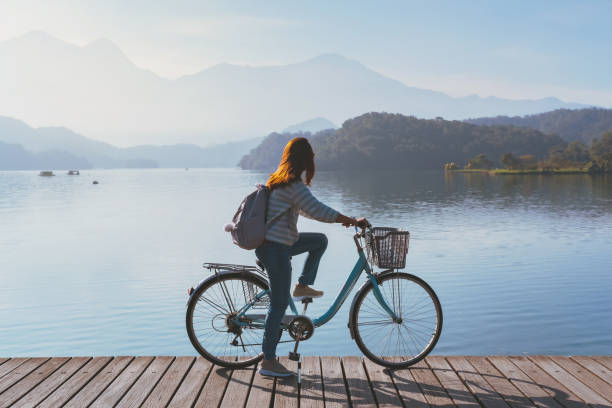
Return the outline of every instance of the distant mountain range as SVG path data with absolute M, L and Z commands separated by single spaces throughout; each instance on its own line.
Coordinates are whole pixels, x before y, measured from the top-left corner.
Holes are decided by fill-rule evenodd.
M 600 137 L 604 132 L 612 130 L 612 109 L 605 109 L 592 108 L 575 110 L 560 109 L 549 112 L 521 117 L 517 116 L 511 117 L 503 116 L 469 119 L 465 122 L 481 125 L 493 126 L 494 125 L 510 125 L 536 129 L 549 134 L 556 134 L 568 141 L 578 141 L 589 142 L 596 138 Z
M 107 143 L 96 141 L 80 135 L 65 127 L 34 128 L 19 120 L 0 116 L 0 170 L 55 169 L 113 168 L 130 167 L 235 167 L 240 158 L 260 142 L 263 138 L 257 138 L 205 147 L 187 144 L 161 146 L 143 145 L 126 148 L 120 148 Z
M 426 118 L 441 116 L 448 119 L 461 119 L 484 116 L 533 114 L 561 108 L 575 109 L 586 106 L 553 98 L 533 100 L 510 100 L 493 97 L 484 98 L 476 96 L 454 98 L 439 92 L 407 86 L 400 82 L 382 75 L 357 62 L 335 54 L 324 55 L 298 63 L 281 66 L 255 67 L 222 64 L 170 81 L 134 65 L 116 45 L 105 39 L 95 41 L 82 47 L 70 44 L 41 32 L 32 33 L 0 43 L 0 114 L 22 118 L 34 124 L 61 124 L 96 139 L 117 145 L 190 143 L 200 145 L 244 139 L 246 135 L 266 134 L 272 129 L 280 129 L 308 118 L 325 117 L 335 123 L 372 111 L 396 112 Z
M 37 153 L 33 153 L 26 150 L 20 145 L 16 144 L 10 144 L 0 141 L 0 170 L 34 170 L 49 169 L 53 170 L 58 169 L 88 169 L 92 167 L 91 163 L 85 159 L 73 155 L 64 151 L 52 150 L 47 150 Z
M 281 133 L 293 133 L 304 132 L 315 133 L 327 129 L 334 129 L 338 127 L 335 124 L 327 119 L 319 117 L 320 118 L 314 118 L 285 128 Z
M 442 169 L 446 163 L 456 162 L 461 165 L 477 155 L 483 154 L 497 164 L 504 153 L 511 153 L 517 156 L 531 154 L 540 159 L 548 157 L 550 150 L 565 143 L 559 136 L 545 134 L 537 130 L 510 126 L 479 126 L 459 121 L 448 121 L 441 119 L 420 119 L 406 115 L 373 112 L 362 115 L 344 122 L 341 128 L 322 131 L 313 135 L 308 134 L 310 140 L 316 153 L 316 169 L 327 170 L 370 170 L 391 169 L 398 170 L 421 169 Z M 271 171 L 277 166 L 285 145 L 295 134 L 286 134 L 273 133 L 263 140 L 260 145 L 240 160 L 240 166 L 244 169 Z
M 332 122 L 323 118 L 314 118 L 286 128 L 282 133 L 272 133 L 267 138 L 259 137 L 205 147 L 189 144 L 181 144 L 160 146 L 148 145 L 121 148 L 82 136 L 65 127 L 50 127 L 34 128 L 19 120 L 0 116 L 0 170 L 15 169 L 42 169 L 144 167 L 233 167 L 239 163 L 245 169 L 269 169 L 277 164 L 282 149 L 288 140 L 297 135 L 309 137 L 317 147 L 324 147 L 320 140 L 341 140 L 343 149 L 375 149 L 364 145 L 375 139 L 363 138 L 363 134 L 379 135 L 378 143 L 386 143 L 398 149 L 404 149 L 392 140 L 394 134 L 404 134 L 405 140 L 422 149 L 421 156 L 427 152 L 428 137 L 433 144 L 439 132 L 454 132 L 456 138 L 467 143 L 464 147 L 449 139 L 445 143 L 453 143 L 455 151 L 449 150 L 446 156 L 458 159 L 471 154 L 475 141 L 464 137 L 467 131 L 483 143 L 487 134 L 492 136 L 480 149 L 496 154 L 499 149 L 506 148 L 517 154 L 525 151 L 538 155 L 555 144 L 579 140 L 588 142 L 608 131 L 612 131 L 612 110 L 591 108 L 576 110 L 557 110 L 541 114 L 522 117 L 503 117 L 470 119 L 463 122 L 439 120 L 424 121 L 413 117 L 408 121 L 405 116 L 373 113 L 346 121 L 339 130 Z M 325 164 L 325 153 L 317 155 L 324 167 L 334 168 L 334 161 Z M 337 145 L 328 156 L 337 157 L 341 146 Z M 498 148 L 486 147 L 487 142 L 492 145 L 499 144 Z M 412 163 L 418 163 L 421 158 L 411 158 Z M 460 123 L 469 124 L 470 128 L 460 127 Z M 368 124 L 375 124 L 377 128 L 368 129 Z M 478 130 L 473 125 L 478 125 L 486 129 Z M 540 132 L 525 132 L 524 128 Z M 394 122 L 390 127 L 385 121 Z

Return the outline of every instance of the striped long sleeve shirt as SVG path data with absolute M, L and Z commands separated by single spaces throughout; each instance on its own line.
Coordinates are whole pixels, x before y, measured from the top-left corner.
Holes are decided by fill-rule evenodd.
M 338 215 L 337 211 L 329 207 L 317 200 L 306 185 L 301 181 L 297 181 L 285 186 L 274 189 L 271 193 L 269 199 L 267 213 L 267 218 L 268 222 L 278 216 L 279 218 L 270 225 L 264 239 L 286 245 L 292 245 L 298 240 L 297 221 L 300 214 L 313 219 L 323 222 L 331 223 L 335 221 Z

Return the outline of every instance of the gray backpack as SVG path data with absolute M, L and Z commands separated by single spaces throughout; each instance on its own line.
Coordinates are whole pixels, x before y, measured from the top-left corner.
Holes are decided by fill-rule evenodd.
M 225 230 L 231 233 L 233 242 L 241 248 L 249 250 L 255 249 L 261 245 L 264 241 L 267 229 L 283 215 L 285 211 L 266 222 L 267 207 L 270 194 L 269 188 L 264 185 L 258 184 L 255 191 L 248 195 L 241 203 L 233 218 L 233 222 L 225 226 Z

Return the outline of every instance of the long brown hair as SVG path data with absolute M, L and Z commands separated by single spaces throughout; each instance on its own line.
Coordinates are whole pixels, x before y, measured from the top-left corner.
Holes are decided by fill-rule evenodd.
M 289 141 L 285 147 L 280 163 L 275 171 L 268 177 L 267 186 L 272 190 L 290 184 L 301 179 L 301 174 L 306 171 L 305 184 L 309 186 L 315 173 L 314 158 L 314 153 L 310 144 L 306 138 L 298 137 Z

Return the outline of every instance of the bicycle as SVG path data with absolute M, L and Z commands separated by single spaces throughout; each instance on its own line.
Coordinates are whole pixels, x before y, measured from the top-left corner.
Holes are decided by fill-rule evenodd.
M 436 293 L 425 281 L 414 275 L 398 270 L 404 268 L 408 249 L 409 233 L 393 228 L 380 227 L 374 228 L 369 225 L 356 231 L 353 238 L 358 252 L 358 258 L 344 285 L 328 310 L 314 321 L 305 314 L 311 298 L 301 299 L 304 306 L 302 315 L 298 313 L 294 300 L 290 296 L 289 307 L 293 314 L 285 314 L 281 326 L 281 337 L 286 330 L 291 338 L 280 342 L 295 342 L 294 350 L 288 354 L 290 359 L 299 361 L 298 344 L 312 337 L 316 328 L 325 324 L 333 318 L 347 298 L 364 270 L 367 279 L 353 298 L 350 309 L 348 327 L 352 338 L 366 357 L 378 364 L 393 369 L 405 368 L 420 361 L 435 347 L 442 330 L 442 309 Z M 261 349 L 266 313 L 269 305 L 269 288 L 264 266 L 257 260 L 258 267 L 241 265 L 210 263 L 204 264 L 213 274 L 188 290 L 186 325 L 190 341 L 199 353 L 213 363 L 225 367 L 240 368 L 258 363 L 263 357 Z M 385 270 L 374 274 L 370 262 Z M 366 257 L 363 246 L 364 240 L 367 253 Z

